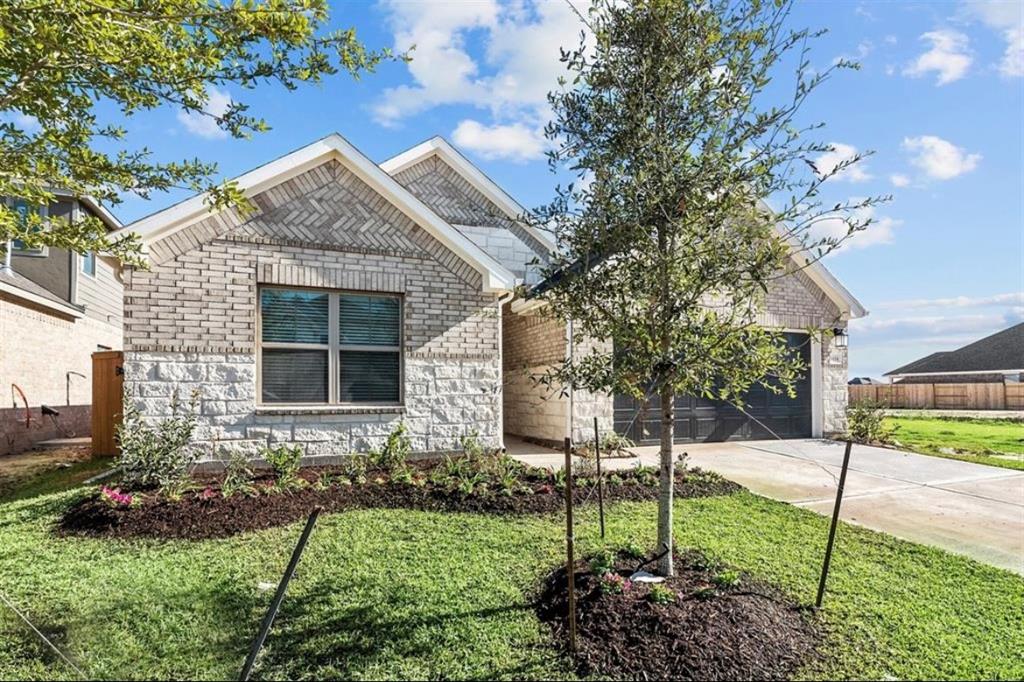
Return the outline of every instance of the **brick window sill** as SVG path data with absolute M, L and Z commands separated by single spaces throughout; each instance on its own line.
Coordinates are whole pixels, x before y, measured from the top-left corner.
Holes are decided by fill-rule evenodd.
M 341 405 L 307 406 L 269 405 L 256 407 L 256 413 L 262 415 L 330 415 L 373 414 L 404 414 L 406 410 L 405 406 L 397 405 L 374 406 L 370 405 Z

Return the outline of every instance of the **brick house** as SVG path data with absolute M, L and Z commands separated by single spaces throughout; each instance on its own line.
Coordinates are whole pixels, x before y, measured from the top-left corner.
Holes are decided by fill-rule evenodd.
M 0 409 L 0 455 L 17 452 L 39 441 L 72 433 L 81 436 L 90 434 L 92 352 L 121 348 L 122 286 L 118 261 L 91 253 L 83 256 L 54 246 L 28 250 L 14 240 L 8 260 L 5 245 L 0 243 L 0 387 L 12 401 Z M 20 201 L 14 204 L 18 210 L 38 210 L 51 221 L 76 220 L 81 213 L 99 217 L 111 231 L 121 228 L 120 221 L 92 199 L 80 199 L 57 192 L 57 200 L 47 207 L 32 209 Z M 59 410 L 58 425 L 41 414 L 42 404 Z M 26 403 L 30 416 L 26 426 Z
M 152 268 L 125 272 L 125 393 L 146 416 L 167 415 L 173 391 L 199 390 L 201 417 L 197 440 L 221 455 L 230 448 L 252 452 L 268 442 L 300 443 L 309 457 L 341 455 L 375 446 L 400 420 L 406 422 L 417 452 L 454 450 L 460 436 L 476 431 L 484 441 L 498 446 L 506 434 L 541 441 L 558 441 L 569 432 L 580 438 L 597 415 L 603 429 L 636 430 L 645 419 L 625 423 L 623 397 L 587 395 L 577 392 L 546 394 L 529 377 L 566 355 L 572 328 L 550 319 L 531 302 L 515 299 L 515 286 L 538 280 L 535 260 L 543 262 L 554 247 L 548 237 L 516 220 L 525 210 L 445 141 L 437 137 L 377 165 L 336 133 L 235 179 L 256 208 L 246 217 L 231 209 L 211 214 L 200 195 L 125 227 L 141 234 Z M 793 405 L 765 404 L 763 417 L 790 435 L 809 435 L 842 429 L 846 395 L 846 349 L 834 341 L 806 343 L 799 344 L 812 368 Z M 845 330 L 847 319 L 864 314 L 862 307 L 817 263 L 783 280 L 769 298 L 762 323 L 796 331 L 811 326 Z M 757 437 L 757 433 L 718 406 L 688 405 L 684 413 L 698 427 L 680 431 L 683 438 Z

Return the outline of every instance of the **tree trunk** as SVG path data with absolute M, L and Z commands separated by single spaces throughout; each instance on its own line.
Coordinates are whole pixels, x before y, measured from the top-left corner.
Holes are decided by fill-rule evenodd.
M 657 568 L 658 575 L 673 576 L 673 530 L 674 465 L 673 454 L 674 428 L 674 390 L 667 382 L 660 392 L 661 414 L 660 470 L 660 480 L 658 519 L 658 553 L 668 550 L 658 563 Z

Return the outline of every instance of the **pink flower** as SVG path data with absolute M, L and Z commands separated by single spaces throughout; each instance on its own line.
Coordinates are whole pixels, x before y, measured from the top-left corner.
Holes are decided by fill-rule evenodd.
M 131 506 L 134 498 L 131 494 L 122 493 L 118 488 L 112 489 L 104 485 L 100 490 L 101 497 L 107 504 L 113 507 Z
M 207 486 L 199 495 L 200 499 L 205 500 L 209 500 L 215 498 L 217 494 L 211 486 Z

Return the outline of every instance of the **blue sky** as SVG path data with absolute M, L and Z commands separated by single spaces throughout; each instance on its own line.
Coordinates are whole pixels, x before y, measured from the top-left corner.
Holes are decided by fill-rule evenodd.
M 859 59 L 863 70 L 843 73 L 820 89 L 804 111 L 805 119 L 826 121 L 823 140 L 836 144 L 838 155 L 872 149 L 876 154 L 834 183 L 829 196 L 836 199 L 892 193 L 895 200 L 875 210 L 876 225 L 826 261 L 828 266 L 871 312 L 851 325 L 851 376 L 875 376 L 932 351 L 953 348 L 1024 319 L 1024 201 L 1022 183 L 1024 160 L 1024 22 L 1021 2 L 803 2 L 795 8 L 792 24 L 831 31 L 814 46 L 812 63 L 823 68 L 839 55 Z M 341 75 L 291 94 L 273 86 L 246 92 L 227 87 L 210 101 L 211 111 L 230 98 L 243 100 L 273 128 L 249 141 L 227 139 L 205 119 L 168 109 L 128 119 L 129 141 L 149 146 L 161 161 L 194 156 L 217 163 L 228 178 L 337 130 L 377 162 L 436 134 L 444 135 L 525 206 L 536 206 L 550 199 L 555 180 L 546 167 L 540 130 L 547 116 L 543 98 L 558 76 L 557 47 L 577 42 L 580 24 L 564 2 L 336 2 L 333 24 L 354 27 L 369 46 L 417 47 L 412 64 L 389 64 L 358 82 Z M 128 200 L 113 210 L 126 223 L 183 198 L 175 194 Z

